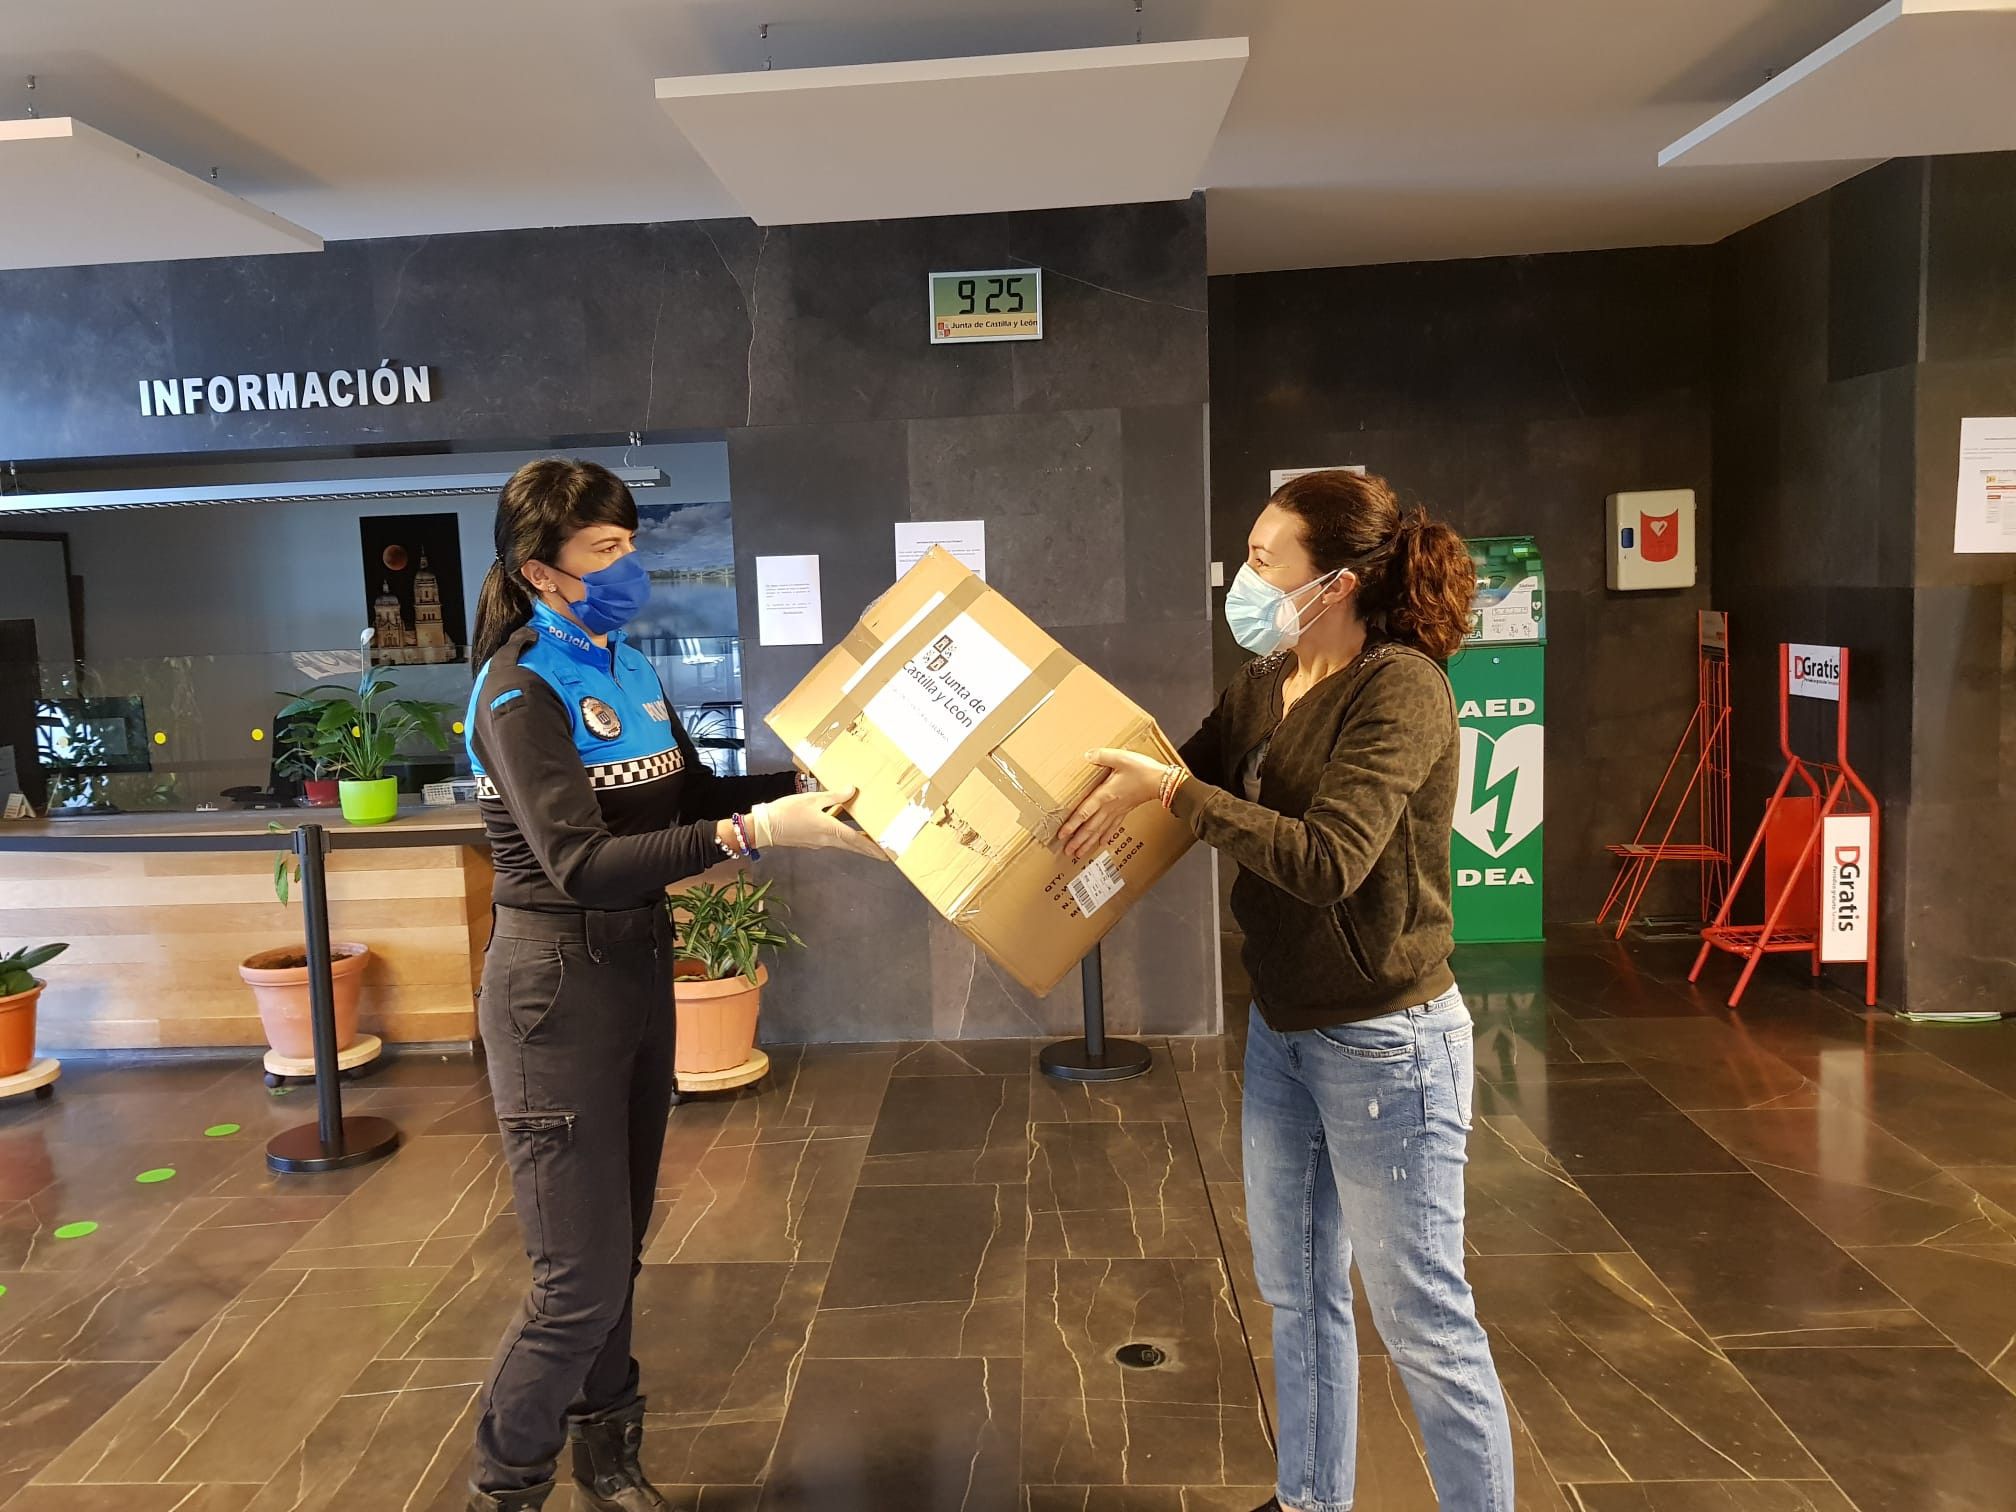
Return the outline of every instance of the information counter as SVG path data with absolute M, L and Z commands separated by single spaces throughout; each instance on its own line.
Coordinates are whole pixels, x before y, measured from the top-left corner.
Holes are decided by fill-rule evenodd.
M 284 905 L 274 895 L 274 861 L 289 852 L 296 825 L 318 823 L 329 833 L 328 874 L 332 939 L 371 947 L 360 1027 L 392 1043 L 465 1043 L 476 1037 L 474 999 L 490 922 L 491 868 L 476 805 L 413 806 L 387 825 L 353 828 L 332 808 L 139 813 L 97 818 L 0 822 L 0 941 L 68 941 L 72 949 L 46 971 L 50 986 L 40 1004 L 39 1042 L 48 1049 L 255 1046 L 265 1043 L 252 996 L 238 975 L 238 963 L 265 948 L 301 944 L 303 929 L 298 889 Z

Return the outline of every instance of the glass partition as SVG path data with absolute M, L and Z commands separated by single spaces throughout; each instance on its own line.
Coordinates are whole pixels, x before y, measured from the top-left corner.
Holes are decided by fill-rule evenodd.
M 45 802 L 51 812 L 180 810 L 292 804 L 316 770 L 275 718 L 296 694 L 317 686 L 354 689 L 366 665 L 365 654 L 355 649 L 288 653 L 120 659 L 42 665 L 35 759 L 48 786 Z M 439 704 L 449 748 L 436 752 L 423 737 L 405 743 L 389 771 L 407 792 L 469 772 L 457 727 L 467 706 L 473 673 L 467 662 L 384 666 L 386 697 Z
M 49 788 L 43 801 L 52 813 L 288 806 L 305 799 L 304 783 L 337 774 L 319 773 L 276 718 L 293 696 L 317 686 L 355 690 L 367 653 L 354 649 L 286 653 L 120 659 L 41 665 L 35 760 Z M 723 775 L 743 774 L 746 735 L 738 638 L 647 636 L 637 642 L 657 671 L 670 702 L 710 768 Z M 405 793 L 470 772 L 459 727 L 469 700 L 475 670 L 466 662 L 428 663 L 415 660 L 381 667 L 389 697 L 440 704 L 449 749 L 435 752 L 423 737 L 407 741 L 390 771 Z

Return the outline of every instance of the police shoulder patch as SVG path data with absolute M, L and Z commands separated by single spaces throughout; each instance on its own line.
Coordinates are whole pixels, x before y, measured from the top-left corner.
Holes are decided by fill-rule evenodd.
M 580 710 L 584 725 L 591 734 L 602 740 L 614 740 L 621 735 L 623 726 L 619 715 L 609 704 L 598 698 L 589 695 L 581 700 Z

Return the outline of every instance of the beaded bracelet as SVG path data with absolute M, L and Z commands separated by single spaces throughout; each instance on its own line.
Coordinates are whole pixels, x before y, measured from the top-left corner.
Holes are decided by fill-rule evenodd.
M 745 826 L 744 816 L 738 813 L 730 815 L 730 821 L 742 849 L 744 860 L 761 861 L 761 852 L 755 848 L 751 841 L 748 830 Z
M 1164 809 L 1173 812 L 1174 799 L 1188 775 L 1181 767 L 1171 766 L 1166 768 L 1160 785 L 1159 800 Z

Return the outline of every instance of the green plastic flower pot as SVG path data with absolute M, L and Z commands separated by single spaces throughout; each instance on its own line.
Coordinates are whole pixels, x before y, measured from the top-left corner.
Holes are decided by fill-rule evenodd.
M 397 817 L 398 791 L 396 777 L 367 781 L 343 780 L 340 784 L 340 798 L 343 815 L 353 825 L 369 825 L 386 823 Z

